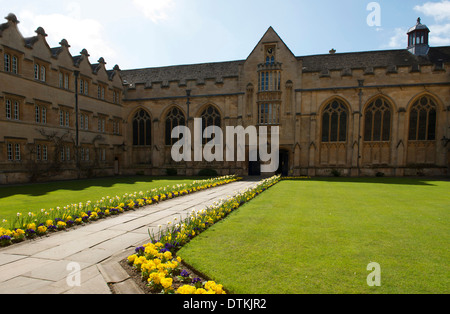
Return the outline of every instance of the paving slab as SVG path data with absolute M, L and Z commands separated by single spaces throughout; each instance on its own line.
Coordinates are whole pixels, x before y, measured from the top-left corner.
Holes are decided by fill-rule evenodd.
M 56 260 L 63 259 L 69 256 L 82 251 L 83 250 L 94 246 L 102 242 L 118 236 L 124 233 L 124 231 L 106 230 L 102 230 L 95 233 L 90 234 L 82 238 L 75 240 L 70 241 L 66 243 L 49 249 L 41 252 L 33 256 L 40 258 L 52 259 Z
M 102 242 L 99 244 L 94 246 L 93 249 L 103 249 L 110 252 L 116 252 L 129 247 L 135 243 L 138 242 L 142 242 L 148 240 L 147 236 L 142 234 L 129 232 L 131 233 L 126 233 L 109 240 Z
M 8 281 L 0 283 L 0 294 L 29 294 L 36 290 L 38 290 L 50 284 L 51 282 L 43 280 L 28 277 L 18 276 Z
M 15 277 L 20 276 L 32 270 L 37 268 L 42 267 L 52 262 L 51 260 L 34 258 L 29 257 L 27 258 L 21 259 L 17 261 L 0 266 L 0 284 L 11 279 Z
M 113 253 L 107 250 L 100 248 L 91 248 L 88 250 L 84 250 L 80 252 L 76 253 L 65 258 L 65 260 L 72 262 L 76 262 L 85 263 L 90 265 L 94 265 L 99 263 L 107 259 L 112 256 Z
M 62 294 L 74 288 L 72 285 L 67 282 L 67 277 L 56 282 L 46 282 L 46 285 L 42 285 L 37 288 L 30 293 L 32 294 Z M 100 273 L 96 264 L 87 268 L 81 270 L 79 274 L 80 284 L 81 287 L 91 280 L 93 278 L 99 275 Z
M 16 255 L 12 254 L 0 253 L 0 266 L 22 259 L 28 257 L 25 255 Z
M 37 279 L 39 279 L 56 282 L 65 278 L 73 271 L 68 267 L 71 262 L 64 260 L 59 260 L 57 261 L 52 261 L 42 266 L 25 273 L 21 276 Z M 86 268 L 86 267 L 91 265 L 84 263 L 77 263 L 80 267 L 80 269 Z
M 112 294 L 112 292 L 101 274 L 98 274 L 98 275 L 92 278 L 79 286 L 74 287 L 63 293 L 66 294 Z

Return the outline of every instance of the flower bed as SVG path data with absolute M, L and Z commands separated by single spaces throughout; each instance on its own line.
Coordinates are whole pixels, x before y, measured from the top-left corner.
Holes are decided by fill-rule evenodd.
M 242 190 L 236 195 L 220 201 L 205 209 L 197 211 L 193 210 L 188 218 L 178 222 L 176 216 L 173 222 L 168 222 L 168 227 L 164 230 L 161 225 L 158 232 L 149 234 L 151 242 L 135 249 L 135 254 L 129 256 L 127 260 L 128 264 L 136 270 L 140 272 L 142 280 L 146 282 L 152 293 L 179 294 L 220 294 L 225 293 L 223 286 L 212 281 L 203 281 L 199 278 L 191 275 L 180 267 L 182 260 L 176 253 L 185 244 L 217 222 L 224 218 L 243 204 L 249 201 L 272 186 L 280 181 L 280 176 L 275 176 L 260 181 L 255 187 Z
M 307 176 L 284 176 L 286 177 L 281 177 L 281 180 L 300 180 L 311 179 L 311 177 Z
M 58 207 L 47 210 L 42 209 L 38 214 L 29 212 L 26 216 L 19 212 L 10 224 L 10 228 L 0 227 L 0 247 L 6 246 L 39 236 L 43 236 L 50 233 L 68 229 L 70 227 L 83 225 L 87 223 L 145 206 L 157 203 L 172 198 L 189 194 L 206 189 L 241 180 L 236 175 L 230 175 L 204 180 L 198 180 L 188 184 L 180 184 L 172 186 L 163 187 L 144 192 L 126 193 L 121 197 L 117 196 L 113 197 L 106 196 L 94 203 L 90 201 L 82 203 L 67 205 L 62 208 Z

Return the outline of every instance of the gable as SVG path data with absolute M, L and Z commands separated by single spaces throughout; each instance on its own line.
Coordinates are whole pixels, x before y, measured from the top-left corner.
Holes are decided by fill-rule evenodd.
M 264 68 L 268 69 L 271 68 L 281 70 L 284 74 L 282 79 L 284 82 L 288 80 L 295 81 L 296 73 L 298 66 L 298 60 L 289 48 L 271 26 L 269 28 L 252 51 L 244 63 L 241 71 L 242 83 L 241 89 L 244 89 L 247 84 L 250 83 L 257 87 L 258 81 L 257 74 L 260 69 Z
M 275 62 L 286 62 L 295 61 L 296 57 L 285 43 L 272 27 L 269 28 L 260 40 L 248 57 L 246 62 L 250 63 L 253 65 L 267 62 L 266 61 L 267 57 L 272 58 L 272 55 L 275 59 Z M 267 52 L 270 51 L 270 53 Z

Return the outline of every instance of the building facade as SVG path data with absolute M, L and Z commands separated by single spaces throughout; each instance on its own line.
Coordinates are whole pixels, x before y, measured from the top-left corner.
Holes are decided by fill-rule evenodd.
M 405 37 L 406 49 L 347 53 L 337 53 L 333 50 L 327 55 L 295 56 L 271 26 L 247 58 L 236 61 L 128 70 L 106 70 L 104 59 L 92 65 L 84 49 L 79 56 L 71 57 L 67 40 L 61 40 L 60 47 L 50 48 L 45 40 L 45 31 L 39 27 L 34 38 L 23 38 L 17 28 L 17 18 L 12 14 L 7 17 L 7 23 L 0 25 L 0 52 L 3 56 L 0 70 L 0 183 L 106 175 L 164 175 L 168 172 L 180 175 L 195 175 L 203 169 L 213 169 L 221 174 L 260 175 L 261 161 L 250 161 L 250 152 L 247 144 L 245 161 L 199 161 L 175 162 L 171 155 L 172 145 L 179 140 L 170 136 L 175 126 L 187 126 L 193 131 L 194 118 L 201 118 L 203 129 L 213 125 L 225 130 L 227 126 L 279 126 L 279 154 L 280 166 L 277 172 L 287 175 L 327 176 L 333 172 L 351 176 L 369 176 L 448 175 L 450 163 L 449 145 L 450 131 L 450 47 L 430 47 L 428 43 L 429 29 L 418 20 Z

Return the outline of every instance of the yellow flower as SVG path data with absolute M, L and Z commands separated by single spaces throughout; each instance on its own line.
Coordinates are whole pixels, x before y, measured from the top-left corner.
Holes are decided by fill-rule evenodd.
M 167 290 L 168 289 L 172 286 L 173 280 L 172 278 L 162 278 L 160 281 L 160 282 L 163 287 L 163 288 Z
M 128 260 L 130 263 L 134 263 L 134 262 L 137 257 L 137 256 L 138 255 L 134 254 L 130 256 L 128 256 Z
M 29 224 L 27 225 L 27 229 L 37 230 L 36 229 L 36 224 L 34 223 Z
M 216 283 L 213 281 L 208 281 L 204 286 L 206 290 L 213 290 L 213 292 L 216 288 Z
M 149 283 L 152 282 L 157 285 L 162 283 L 160 282 L 165 278 L 165 274 L 163 273 L 158 272 L 154 272 L 150 274 L 148 280 Z M 167 282 L 166 283 L 167 285 Z
M 18 236 L 20 236 L 26 233 L 25 232 L 25 231 L 21 229 L 16 229 L 15 232 Z
M 168 259 L 166 260 L 171 260 L 172 258 L 172 253 L 169 251 L 167 251 L 163 253 L 164 258 Z
M 47 230 L 48 229 L 44 226 L 40 226 L 37 228 L 37 232 L 40 233 L 45 233 Z
M 53 225 L 53 220 L 47 220 L 46 223 L 47 228 L 48 227 L 52 225 Z
M 180 294 L 194 294 L 196 292 L 196 288 L 193 286 L 187 285 L 183 285 L 177 289 L 177 293 Z
M 0 236 L 4 235 L 9 236 L 10 236 L 14 233 L 11 230 L 3 228 L 0 228 Z
M 223 285 L 219 284 L 217 284 L 215 288 L 216 295 L 217 294 L 225 294 L 225 291 L 223 291 Z
M 205 289 L 201 288 L 200 288 L 196 290 L 195 293 L 196 294 L 206 294 L 207 291 Z
M 156 269 L 156 268 L 155 264 L 151 261 L 147 261 L 147 262 L 142 264 L 141 266 L 141 270 L 144 271 L 150 272 L 155 269 Z
M 140 256 L 142 257 L 135 258 L 134 261 L 134 265 L 139 266 L 144 263 L 148 261 L 146 260 L 145 256 Z

